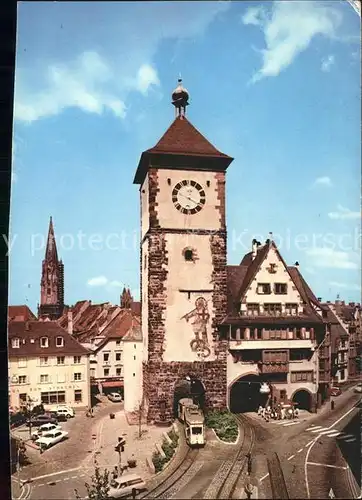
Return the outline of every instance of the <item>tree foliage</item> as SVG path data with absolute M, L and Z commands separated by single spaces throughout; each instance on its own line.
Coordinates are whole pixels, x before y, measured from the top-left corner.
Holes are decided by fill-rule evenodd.
M 90 500 L 106 500 L 110 499 L 109 492 L 110 488 L 109 479 L 109 472 L 106 468 L 102 473 L 98 465 L 95 461 L 95 469 L 94 473 L 91 477 L 91 483 L 84 483 L 87 490 L 87 498 Z M 85 497 L 80 496 L 77 490 L 75 490 L 77 500 L 80 500 Z

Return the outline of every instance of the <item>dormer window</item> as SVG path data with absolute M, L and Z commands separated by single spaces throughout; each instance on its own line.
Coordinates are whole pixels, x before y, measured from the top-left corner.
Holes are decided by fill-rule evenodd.
M 274 290 L 275 294 L 287 294 L 287 284 L 283 283 L 275 283 L 274 286 Z
M 64 341 L 63 337 L 59 336 L 60 337 L 56 337 L 56 347 L 63 347 L 64 345 Z
M 257 293 L 260 294 L 271 294 L 271 285 L 268 283 L 258 283 L 257 289 Z
M 43 349 L 44 348 L 48 347 L 48 337 L 41 337 L 40 340 L 40 345 Z
M 12 341 L 12 347 L 15 348 L 19 348 L 20 346 L 20 339 L 18 338 L 13 338 Z

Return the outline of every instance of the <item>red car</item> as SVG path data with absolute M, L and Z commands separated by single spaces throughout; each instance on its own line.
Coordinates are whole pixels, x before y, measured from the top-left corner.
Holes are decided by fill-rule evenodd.
M 338 387 L 332 387 L 331 390 L 330 395 L 334 397 L 341 395 L 342 393 L 341 389 Z

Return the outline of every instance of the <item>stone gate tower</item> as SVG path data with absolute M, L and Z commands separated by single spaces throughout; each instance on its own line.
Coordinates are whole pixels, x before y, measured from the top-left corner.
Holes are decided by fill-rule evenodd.
M 140 184 L 141 222 L 141 278 L 142 330 L 144 342 L 143 390 L 149 421 L 161 422 L 172 417 L 175 385 L 189 376 L 197 378 L 204 386 L 207 406 L 222 408 L 226 406 L 227 383 L 226 372 L 226 343 L 218 340 L 218 325 L 226 314 L 227 292 L 226 257 L 225 184 L 226 169 L 234 159 L 217 150 L 186 118 L 185 114 L 188 103 L 188 93 L 180 81 L 172 96 L 176 112 L 176 118 L 156 146 L 142 153 L 133 183 Z

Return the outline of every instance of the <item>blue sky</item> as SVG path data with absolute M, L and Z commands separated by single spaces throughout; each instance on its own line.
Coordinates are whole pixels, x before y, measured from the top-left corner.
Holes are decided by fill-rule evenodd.
M 360 18 L 347 2 L 218 2 L 107 3 L 18 2 L 18 31 L 15 96 L 10 251 L 10 304 L 28 304 L 34 311 L 39 300 L 41 265 L 50 214 L 54 220 L 58 249 L 65 266 L 65 300 L 69 305 L 83 299 L 117 302 L 124 283 L 139 297 L 139 211 L 138 186 L 131 184 L 141 152 L 155 144 L 173 120 L 174 111 L 169 101 L 180 72 L 191 97 L 187 117 L 219 149 L 235 158 L 227 174 L 228 263 L 236 265 L 250 248 L 252 238 L 266 239 L 270 231 L 289 265 L 299 260 L 301 271 L 316 293 L 325 300 L 334 300 L 338 294 L 346 300 L 360 300 L 360 51 L 359 42 Z

